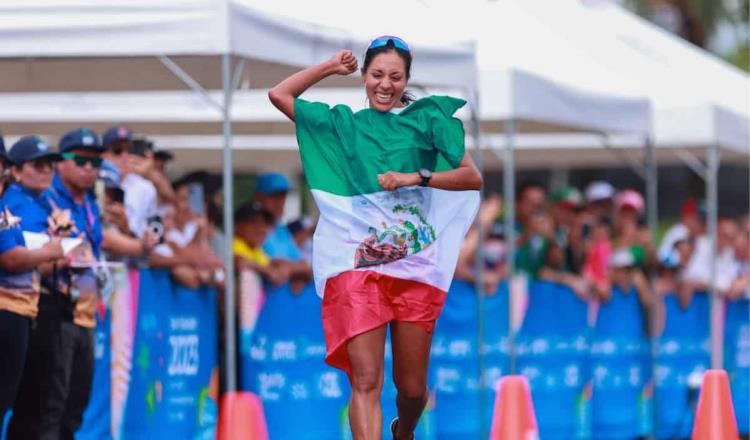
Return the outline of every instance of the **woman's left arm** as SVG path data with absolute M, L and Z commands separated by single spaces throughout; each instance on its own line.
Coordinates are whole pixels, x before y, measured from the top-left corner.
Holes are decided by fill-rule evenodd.
M 458 167 L 452 170 L 432 173 L 432 176 L 427 185 L 429 187 L 439 189 L 455 191 L 474 190 L 480 190 L 483 184 L 483 178 L 468 153 L 465 153 Z M 378 175 L 378 183 L 386 190 L 391 191 L 400 187 L 417 185 L 421 184 L 422 180 L 418 173 L 403 173 L 391 171 Z

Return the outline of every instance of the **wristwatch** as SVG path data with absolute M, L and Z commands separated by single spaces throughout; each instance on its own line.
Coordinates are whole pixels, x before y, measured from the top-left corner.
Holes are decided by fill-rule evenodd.
M 432 172 L 427 169 L 423 168 L 418 171 L 418 174 L 421 179 L 420 187 L 421 186 L 426 187 L 431 179 L 432 177 Z

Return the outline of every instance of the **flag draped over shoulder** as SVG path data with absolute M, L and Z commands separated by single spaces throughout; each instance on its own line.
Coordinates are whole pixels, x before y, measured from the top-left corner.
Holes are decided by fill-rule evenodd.
M 313 268 L 317 292 L 321 296 L 328 295 L 327 279 L 351 276 L 354 283 L 364 271 L 376 271 L 384 282 L 406 281 L 425 290 L 425 295 L 434 290 L 447 291 L 452 279 L 462 241 L 476 214 L 479 204 L 479 191 L 450 191 L 418 186 L 403 187 L 393 191 L 384 191 L 377 181 L 377 175 L 389 171 L 412 173 L 424 168 L 434 171 L 444 171 L 456 168 L 465 154 L 463 123 L 452 115 L 466 103 L 462 100 L 445 96 L 431 96 L 414 101 L 399 113 L 367 109 L 354 113 L 348 106 L 338 105 L 332 108 L 325 104 L 295 99 L 296 132 L 305 175 L 320 211 L 320 218 L 313 241 Z

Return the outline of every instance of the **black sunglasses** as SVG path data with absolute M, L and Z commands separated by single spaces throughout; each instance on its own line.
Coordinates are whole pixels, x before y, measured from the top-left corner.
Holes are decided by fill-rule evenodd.
M 89 162 L 93 168 L 100 168 L 102 164 L 103 159 L 100 157 L 91 157 L 78 155 L 74 153 L 68 152 L 62 154 L 62 158 L 66 160 L 72 160 L 79 167 L 84 167 Z

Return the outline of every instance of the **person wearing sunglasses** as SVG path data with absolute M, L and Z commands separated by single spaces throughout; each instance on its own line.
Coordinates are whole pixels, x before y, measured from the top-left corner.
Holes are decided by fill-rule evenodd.
M 89 397 L 93 372 L 93 329 L 95 325 L 94 314 L 99 297 L 91 290 L 78 289 L 75 280 L 81 270 L 71 270 L 70 265 L 95 264 L 99 257 L 102 240 L 102 232 L 98 207 L 92 190 L 98 176 L 103 148 L 96 133 L 89 129 L 83 128 L 70 131 L 61 138 L 59 146 L 60 158 L 50 186 L 42 195 L 49 205 L 49 228 L 52 234 L 80 238 L 83 242 L 55 266 L 50 275 L 43 278 L 42 283 L 57 304 L 48 326 L 38 326 L 33 335 L 18 399 L 8 433 L 8 438 L 72 438 L 80 425 Z
M 35 223 L 35 216 L 39 215 L 44 230 L 46 226 L 47 212 L 39 206 L 41 202 L 41 193 L 49 186 L 52 176 L 53 163 L 57 156 L 38 136 L 25 136 L 15 143 L 4 159 L 10 163 L 13 180 L 0 201 L 0 354 L 0 378 L 0 418 L 12 406 L 21 382 L 32 333 L 32 324 L 35 320 L 38 325 L 47 325 L 49 316 L 45 312 L 46 302 L 40 301 L 39 266 L 55 261 L 63 256 L 60 238 L 53 238 L 39 248 L 29 249 L 23 234 L 26 224 Z
M 391 435 L 398 439 L 410 439 L 428 399 L 427 370 L 434 325 L 440 313 L 455 269 L 460 245 L 478 209 L 482 177 L 465 151 L 463 125 L 453 114 L 466 103 L 461 99 L 433 95 L 416 100 L 407 90 L 412 64 L 412 51 L 407 43 L 396 36 L 384 35 L 373 40 L 366 49 L 360 71 L 369 108 L 354 112 L 348 106 L 305 101 L 297 97 L 327 76 L 353 74 L 359 65 L 351 50 L 339 51 L 329 60 L 291 75 L 269 90 L 269 100 L 296 125 L 296 133 L 306 178 L 322 214 L 313 243 L 313 262 L 317 293 L 323 296 L 322 312 L 328 363 L 347 372 L 352 386 L 348 418 L 355 439 L 381 439 L 382 417 L 379 398 L 383 382 L 385 329 L 390 325 L 398 417 L 391 422 Z

